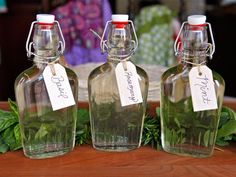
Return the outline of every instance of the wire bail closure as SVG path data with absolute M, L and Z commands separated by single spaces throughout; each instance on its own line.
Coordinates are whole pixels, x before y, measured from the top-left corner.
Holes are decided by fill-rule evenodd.
M 212 58 L 212 57 L 215 51 L 215 44 L 213 35 L 211 25 L 210 23 L 206 22 L 205 25 L 206 23 L 209 28 L 209 30 L 211 38 L 212 44 L 211 43 L 207 43 L 208 47 L 207 45 L 206 56 L 210 57 L 211 60 Z M 188 23 L 186 20 L 181 26 L 180 30 L 178 34 L 174 44 L 174 48 L 175 56 L 180 56 L 178 55 L 183 54 L 183 51 L 180 50 L 180 45 L 181 47 L 182 42 L 178 42 L 179 39 L 183 29 L 186 24 L 188 24 Z
M 57 26 L 59 30 L 60 36 L 62 40 L 63 41 L 59 41 L 59 46 L 58 48 L 60 49 L 57 56 L 55 57 L 47 57 L 38 55 L 31 51 L 32 50 L 32 46 L 34 46 L 34 42 L 30 42 L 31 35 L 33 30 L 33 28 L 36 23 L 38 23 L 38 21 L 35 21 L 31 23 L 31 25 L 29 33 L 27 38 L 26 45 L 27 57 L 29 57 L 30 59 L 31 55 L 32 55 L 36 57 L 44 59 L 49 59 L 47 60 L 58 58 L 58 56 L 62 55 L 64 53 L 65 47 L 65 41 L 63 36 L 62 31 L 60 27 L 59 22 L 55 20 L 54 22 Z
M 126 58 L 132 55 L 136 50 L 138 46 L 138 39 L 136 34 L 134 25 L 132 21 L 130 20 L 128 20 L 128 23 L 132 24 L 131 25 L 135 40 L 136 41 L 132 40 L 131 40 L 133 44 L 134 47 L 133 48 L 129 54 L 123 55 L 109 55 L 112 57 Z M 112 23 L 111 19 L 110 21 L 107 21 L 107 22 L 104 29 L 100 42 L 100 44 L 101 52 L 103 53 L 107 52 L 108 48 L 107 44 L 107 40 L 104 40 L 105 35 L 108 25 L 112 24 Z

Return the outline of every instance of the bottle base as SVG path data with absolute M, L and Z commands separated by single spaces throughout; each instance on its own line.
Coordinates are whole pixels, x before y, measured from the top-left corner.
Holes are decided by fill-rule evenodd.
M 140 147 L 139 145 L 100 145 L 94 144 L 93 147 L 97 150 L 101 151 L 116 152 L 124 152 L 134 150 Z
M 212 156 L 213 152 L 214 151 L 210 149 L 205 147 L 193 146 L 190 147 L 189 145 L 179 145 L 181 146 L 169 147 L 163 146 L 163 150 L 168 153 L 174 154 L 182 156 L 194 157 L 201 158 L 206 158 Z
M 51 158 L 59 156 L 61 156 L 70 152 L 74 148 L 69 147 L 71 148 L 56 149 L 52 150 L 53 149 L 47 150 L 43 150 L 45 151 L 39 150 L 24 150 L 24 155 L 29 158 L 32 159 L 40 159 Z
M 24 153 L 25 156 L 31 159 L 40 159 L 51 158 L 64 155 L 65 154 L 71 151 L 61 151 L 59 152 L 53 152 L 42 154 L 37 154 L 31 155 L 33 154 L 28 154 Z

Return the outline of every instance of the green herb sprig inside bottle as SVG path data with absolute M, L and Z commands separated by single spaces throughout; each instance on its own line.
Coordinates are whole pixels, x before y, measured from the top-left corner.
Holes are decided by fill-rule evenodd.
M 211 58 L 215 50 L 215 46 L 210 24 L 206 22 L 206 17 L 202 15 L 194 15 L 188 17 L 188 21 L 183 23 L 182 27 L 176 40 L 174 48 L 176 53 L 181 59 L 180 64 L 167 70 L 167 71 L 163 73 L 161 81 L 161 98 L 160 102 L 161 110 L 161 136 L 163 149 L 167 152 L 186 156 L 201 157 L 207 157 L 212 155 L 214 148 L 217 132 L 221 108 L 223 100 L 225 84 L 223 78 L 215 72 L 210 70 L 206 65 L 208 56 Z M 208 43 L 207 28 L 208 26 L 212 44 Z M 178 41 L 182 34 L 181 42 Z
M 88 81 L 89 104 L 90 110 L 91 129 L 92 137 L 93 147 L 99 150 L 110 151 L 128 151 L 139 147 L 141 143 L 141 138 L 146 107 L 148 90 L 148 77 L 145 71 L 131 62 L 134 52 L 138 45 L 138 42 L 132 21 L 128 20 L 128 15 L 112 15 L 112 20 L 107 22 L 101 41 L 101 45 L 102 51 L 106 51 L 108 54 L 107 62 L 93 70 L 90 74 Z M 107 29 L 108 27 L 108 36 L 107 40 L 103 40 Z M 132 40 L 131 26 L 135 37 L 135 41 Z
M 52 157 L 64 154 L 72 150 L 75 143 L 75 133 L 77 113 L 77 107 L 76 102 L 78 93 L 78 82 L 76 74 L 68 68 L 64 68 L 59 62 L 60 58 L 63 54 L 65 46 L 64 39 L 59 24 L 55 19 L 54 15 L 46 14 L 37 14 L 37 21 L 32 23 L 26 44 L 26 48 L 28 57 L 33 56 L 34 65 L 30 68 L 22 72 L 17 78 L 15 82 L 15 93 L 20 115 L 19 120 L 24 153 L 27 157 L 35 159 Z M 33 41 L 30 43 L 32 30 L 33 32 Z M 32 47 L 34 51 L 32 52 Z

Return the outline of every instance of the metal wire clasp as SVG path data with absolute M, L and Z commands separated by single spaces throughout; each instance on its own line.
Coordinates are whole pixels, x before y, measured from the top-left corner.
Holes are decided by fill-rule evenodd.
M 107 52 L 108 48 L 107 44 L 107 40 L 104 40 L 104 39 L 108 25 L 109 25 L 113 22 L 111 21 L 112 20 L 108 21 L 107 22 L 104 29 L 100 42 L 100 44 L 101 52 L 103 53 Z M 133 44 L 134 47 L 133 48 L 131 51 L 131 53 L 126 55 L 119 55 L 118 57 L 128 57 L 133 54 L 136 50 L 138 46 L 138 39 L 136 34 L 134 25 L 132 21 L 130 20 L 127 21 L 131 24 L 131 25 L 135 40 L 136 41 L 132 40 L 131 40 Z M 110 56 L 112 57 L 116 57 L 118 56 Z
M 207 26 L 208 25 L 211 38 L 212 45 L 211 43 L 207 43 L 208 47 L 206 51 L 207 51 L 206 56 L 207 56 L 211 57 L 209 58 L 212 59 L 212 57 L 215 51 L 215 44 L 213 35 L 212 31 L 211 24 L 206 22 Z M 174 51 L 176 56 L 181 55 L 179 54 L 183 53 L 180 49 L 180 47 L 182 43 L 183 42 L 178 42 L 179 39 L 183 29 L 186 24 L 188 24 L 187 20 L 186 22 L 183 23 L 178 34 L 174 44 Z
M 31 35 L 33 30 L 34 25 L 39 22 L 35 21 L 33 22 L 32 22 L 29 32 L 27 39 L 26 44 L 27 57 L 31 58 L 31 55 L 38 57 L 38 58 L 51 59 L 56 58 L 54 57 L 47 57 L 38 55 L 31 51 L 32 50 L 32 46 L 34 46 L 34 42 L 30 42 Z M 63 41 L 59 41 L 59 49 L 60 49 L 58 53 L 58 56 L 62 55 L 64 53 L 65 47 L 65 42 L 62 31 L 61 29 L 58 21 L 54 21 L 54 22 L 58 27 L 60 35 L 60 37 L 62 40 Z

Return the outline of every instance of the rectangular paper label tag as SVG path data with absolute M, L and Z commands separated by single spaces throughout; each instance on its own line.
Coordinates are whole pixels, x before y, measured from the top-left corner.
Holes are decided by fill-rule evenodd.
M 138 79 L 138 76 L 135 65 L 128 61 L 126 61 L 126 67 L 124 70 L 123 64 L 122 62 L 118 63 L 115 70 L 117 83 L 121 101 L 121 105 L 124 106 L 126 106 L 143 102 L 142 94 L 141 91 Z
M 217 109 L 218 108 L 216 94 L 213 80 L 212 71 L 206 66 L 200 66 L 198 67 L 193 67 L 190 72 L 189 75 L 190 87 L 194 112 L 200 111 Z
M 52 107 L 53 111 L 57 110 L 74 105 L 76 103 L 75 102 L 71 88 L 69 82 L 66 72 L 64 67 L 59 64 L 55 64 L 53 65 L 54 69 L 54 74 L 56 75 L 53 75 L 52 71 L 49 65 L 45 68 L 43 73 L 44 81 L 46 85 L 47 90 Z

